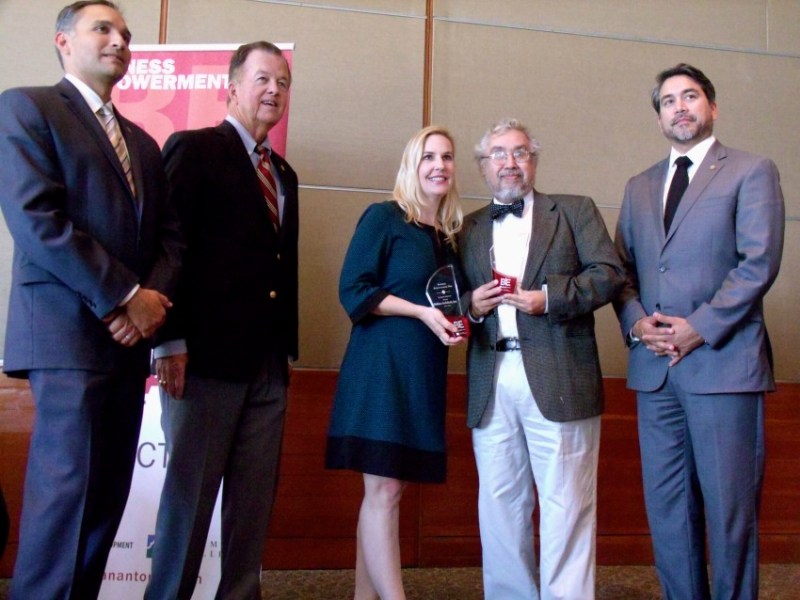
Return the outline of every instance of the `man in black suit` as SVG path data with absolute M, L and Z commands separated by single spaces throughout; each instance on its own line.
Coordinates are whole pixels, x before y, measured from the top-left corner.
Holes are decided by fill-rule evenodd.
M 176 214 L 169 207 L 159 147 L 149 135 L 114 111 L 110 101 L 111 88 L 125 75 L 130 59 L 130 31 L 114 3 L 103 1 L 77 2 L 64 8 L 57 18 L 55 42 L 66 77 L 54 87 L 8 89 L 0 98 L 0 204 L 15 245 L 3 370 L 11 376 L 29 378 L 36 409 L 24 494 L 19 546 L 11 589 L 13 598 L 93 598 L 98 594 L 108 553 L 126 504 L 133 469 L 149 363 L 149 348 L 141 339 L 152 335 L 164 320 L 177 275 L 182 247 Z
M 228 115 L 218 127 L 175 133 L 165 144 L 166 169 L 187 239 L 186 267 L 181 276 L 178 295 L 156 350 L 158 376 L 162 389 L 163 423 L 170 455 L 157 521 L 151 581 L 146 598 L 190 598 L 195 586 L 220 481 L 224 480 L 222 519 L 222 572 L 217 597 L 260 598 L 260 570 L 262 549 L 275 492 L 285 410 L 290 358 L 297 358 L 297 251 L 298 221 L 297 178 L 289 164 L 269 149 L 268 133 L 285 112 L 291 77 L 286 59 L 277 47 L 265 41 L 242 45 L 232 56 L 229 72 Z

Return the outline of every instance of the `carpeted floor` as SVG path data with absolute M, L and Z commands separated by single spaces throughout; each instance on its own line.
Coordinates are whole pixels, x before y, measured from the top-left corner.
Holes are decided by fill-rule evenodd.
M 347 600 L 353 597 L 353 570 L 305 570 L 301 571 L 265 571 L 262 577 L 263 600 Z M 412 568 L 404 570 L 404 579 L 408 600 L 482 600 L 481 571 L 477 568 L 455 568 L 421 569 Z M 597 600 L 657 600 L 661 598 L 654 568 L 647 566 L 624 566 L 620 567 L 600 566 L 597 575 Z M 797 600 L 800 596 L 800 564 L 768 564 L 761 567 L 760 600 Z M 0 580 L 0 600 L 8 600 L 8 580 Z M 122 598 L 118 600 L 139 600 Z

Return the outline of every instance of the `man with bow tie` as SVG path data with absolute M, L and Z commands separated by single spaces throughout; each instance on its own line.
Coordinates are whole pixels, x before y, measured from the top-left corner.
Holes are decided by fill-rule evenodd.
M 492 203 L 466 217 L 459 244 L 468 292 L 465 296 L 473 324 L 468 353 L 468 426 L 473 429 L 473 445 L 480 482 L 479 515 L 483 560 L 484 595 L 488 599 L 561 599 L 590 600 L 594 598 L 596 518 L 596 486 L 601 414 L 603 407 L 602 382 L 594 329 L 593 311 L 611 301 L 624 283 L 623 270 L 604 223 L 590 197 L 541 194 L 533 189 L 540 145 L 519 121 L 506 118 L 490 128 L 476 147 L 477 163 L 493 196 Z M 534 485 L 540 504 L 540 597 L 537 588 L 532 516 L 535 506 Z

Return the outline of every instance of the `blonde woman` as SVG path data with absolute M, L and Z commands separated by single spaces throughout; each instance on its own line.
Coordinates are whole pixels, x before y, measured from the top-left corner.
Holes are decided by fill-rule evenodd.
M 391 201 L 370 205 L 360 219 L 346 256 L 340 279 L 340 299 L 354 324 L 337 385 L 328 438 L 326 467 L 336 469 L 350 469 L 363 473 L 365 493 L 359 514 L 355 600 L 396 600 L 405 598 L 401 576 L 399 538 L 399 504 L 407 482 L 443 483 L 447 472 L 444 433 L 447 360 L 448 347 L 463 342 L 464 338 L 454 336 L 456 329 L 439 310 L 430 306 L 425 295 L 427 280 L 440 267 L 451 263 L 456 268 L 455 235 L 461 227 L 463 217 L 455 184 L 454 144 L 451 135 L 439 126 L 422 128 L 406 145 Z

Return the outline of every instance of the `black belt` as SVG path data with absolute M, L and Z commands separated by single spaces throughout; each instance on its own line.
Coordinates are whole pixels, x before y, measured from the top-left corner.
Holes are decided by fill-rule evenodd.
M 496 344 L 492 345 L 492 349 L 498 352 L 517 351 L 521 350 L 521 344 L 519 338 L 515 337 L 507 337 L 509 338 L 504 338 L 497 341 Z

